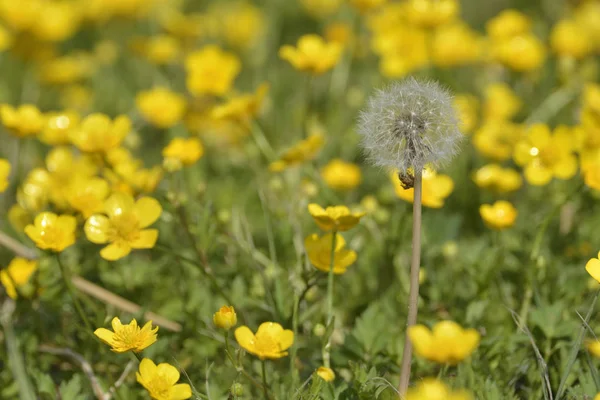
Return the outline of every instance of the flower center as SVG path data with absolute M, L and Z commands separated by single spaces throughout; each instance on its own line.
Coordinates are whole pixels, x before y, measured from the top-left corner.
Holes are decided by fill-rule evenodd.
M 278 354 L 280 351 L 278 343 L 273 336 L 269 335 L 263 335 L 256 338 L 255 347 L 257 353 L 261 355 L 274 354 Z
M 136 216 L 130 212 L 125 214 L 117 215 L 111 218 L 111 228 L 108 234 L 110 241 L 122 240 L 129 242 L 137 240 L 140 236 L 140 231 L 139 222 Z
M 147 388 L 150 394 L 153 399 L 162 400 L 171 400 L 171 391 L 172 385 L 167 380 L 164 376 L 156 374 L 151 381 L 147 382 Z
M 131 348 L 137 347 L 136 345 L 138 341 L 138 334 L 139 328 L 133 326 L 125 325 L 114 334 L 114 340 L 120 344 L 124 347 Z

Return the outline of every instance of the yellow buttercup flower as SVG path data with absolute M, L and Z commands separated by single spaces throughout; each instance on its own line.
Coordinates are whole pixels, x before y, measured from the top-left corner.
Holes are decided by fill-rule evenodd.
M 479 34 L 463 22 L 454 22 L 437 28 L 433 34 L 431 46 L 431 57 L 434 64 L 443 67 L 451 67 L 471 64 L 476 62 L 480 59 L 482 52 L 482 40 Z
M 493 120 L 488 120 L 475 131 L 473 138 L 473 146 L 484 156 L 497 161 L 503 161 L 511 158 L 514 148 L 524 134 L 523 127 L 519 125 L 507 121 Z
M 493 205 L 485 204 L 480 206 L 480 214 L 486 225 L 491 228 L 499 230 L 511 227 L 515 222 L 517 215 L 517 211 L 511 203 L 506 201 L 496 201 Z
M 586 342 L 586 346 L 589 352 L 595 357 L 600 358 L 600 341 L 598 340 L 589 340 Z
M 11 170 L 11 166 L 8 160 L 0 158 L 0 193 L 1 193 L 5 191 L 9 184 L 9 178 Z
M 531 27 L 531 19 L 527 16 L 519 11 L 511 9 L 506 9 L 486 23 L 486 30 L 488 34 L 492 39 L 497 40 L 505 39 L 529 32 Z
M 594 400 L 600 400 L 600 393 L 598 393 L 594 398 Z
M 464 329 L 459 325 L 452 321 L 445 320 L 435 324 L 432 330 L 423 325 L 415 325 L 408 328 L 408 335 L 415 349 L 415 353 L 419 356 L 438 363 L 445 364 L 456 364 L 468 357 L 478 346 L 480 339 L 479 333 L 473 329 Z
M 269 89 L 268 83 L 264 83 L 259 86 L 254 94 L 245 94 L 234 96 L 224 103 L 216 106 L 211 110 L 212 117 L 218 120 L 225 119 L 237 122 L 244 126 L 248 127 L 252 119 L 256 117 L 260 110 Z
M 87 219 L 94 214 L 102 212 L 104 208 L 104 202 L 110 193 L 110 187 L 106 180 L 95 177 L 87 179 L 84 178 L 76 179 L 71 183 L 66 191 L 66 200 L 72 208 L 81 213 L 83 217 Z
M 38 71 L 40 80 L 44 83 L 52 85 L 61 85 L 78 82 L 90 76 L 94 71 L 95 66 L 91 55 L 87 53 L 78 52 L 62 56 L 49 58 L 42 63 Z
M 324 366 L 320 366 L 316 371 L 316 374 L 320 377 L 327 382 L 331 382 L 335 380 L 335 375 L 334 371 L 330 368 Z
M 365 13 L 375 9 L 385 4 L 388 0 L 350 0 L 350 4 L 356 8 L 357 8 L 359 12 L 364 14 Z
M 119 116 L 112 121 L 108 116 L 100 113 L 95 113 L 86 117 L 77 128 L 71 131 L 71 141 L 78 149 L 84 152 L 106 152 L 114 148 L 118 148 L 131 129 L 131 121 L 127 116 L 123 115 Z
M 586 264 L 586 270 L 590 275 L 593 278 L 600 283 L 600 251 L 598 254 L 598 258 L 593 258 L 589 260 Z
M 330 271 L 331 260 L 332 234 L 331 232 L 320 237 L 318 234 L 313 234 L 305 238 L 304 244 L 310 262 L 319 270 L 326 272 Z M 357 257 L 356 252 L 345 248 L 346 243 L 344 239 L 340 234 L 336 234 L 336 240 L 334 254 L 333 272 L 336 274 L 344 274 L 349 266 L 355 262 Z
M 480 106 L 477 97 L 467 94 L 459 94 L 454 99 L 454 108 L 456 109 L 460 123 L 460 131 L 465 134 L 471 133 L 476 127 L 478 123 L 478 115 Z
M 561 179 L 569 179 L 577 173 L 578 166 L 577 159 L 573 152 L 573 141 L 571 136 L 566 132 L 562 130 L 558 130 L 552 135 L 547 125 L 541 124 L 535 124 L 528 129 L 527 134 L 515 147 L 514 154 L 514 160 L 520 166 L 524 167 L 524 174 L 527 181 L 533 185 L 546 185 L 555 177 Z
M 201 142 L 195 138 L 175 138 L 163 149 L 162 154 L 167 161 L 169 159 L 177 161 L 183 165 L 187 166 L 192 165 L 200 159 L 204 153 L 204 149 Z
M 113 331 L 103 328 L 98 328 L 93 333 L 105 343 L 110 346 L 112 351 L 119 353 L 123 353 L 129 351 L 140 352 L 151 345 L 156 342 L 158 327 L 152 327 L 152 321 L 148 321 L 141 329 L 134 318 L 128 325 L 123 325 L 118 317 L 114 317 L 111 322 Z
M 31 27 L 32 33 L 42 40 L 56 42 L 60 42 L 73 36 L 79 27 L 82 18 L 81 9 L 76 3 L 68 2 L 43 2 L 41 7 L 38 12 L 40 16 Z
M 11 206 L 8 212 L 8 220 L 13 229 L 17 232 L 24 232 L 25 227 L 33 222 L 32 218 L 28 211 L 19 204 L 15 204 Z
M 233 307 L 234 306 L 222 306 L 213 316 L 213 322 L 215 326 L 221 329 L 228 330 L 237 324 L 237 315 Z
M 279 159 L 273 162 L 269 166 L 269 170 L 273 172 L 280 172 L 292 166 L 314 159 L 324 144 L 324 137 L 319 134 L 314 134 L 296 144 L 284 152 Z
M 151 63 L 159 65 L 164 65 L 174 63 L 180 59 L 182 51 L 182 45 L 178 39 L 170 35 L 157 35 L 146 39 L 143 44 L 141 49 L 144 57 Z
M 25 232 L 30 239 L 33 240 L 37 247 L 43 250 L 50 250 L 56 252 L 60 252 L 75 243 L 75 231 L 77 223 L 75 217 L 67 215 L 59 215 L 49 212 L 44 212 L 35 216 L 34 223 L 25 227 Z
M 337 190 L 351 190 L 357 187 L 362 182 L 362 174 L 359 166 L 353 163 L 344 162 L 342 159 L 333 159 L 320 170 L 321 176 L 327 185 L 331 188 Z
M 301 36 L 297 43 L 297 47 L 286 45 L 282 46 L 279 51 L 279 56 L 290 63 L 293 67 L 301 71 L 306 71 L 313 74 L 321 74 L 329 70 L 335 66 L 339 60 L 343 49 L 339 43 L 327 42 L 319 35 L 311 34 Z
M 264 322 L 259 327 L 255 335 L 247 326 L 242 326 L 236 329 L 234 335 L 239 345 L 248 352 L 258 357 L 262 360 L 267 359 L 278 359 L 288 355 L 287 349 L 291 347 L 294 341 L 294 333 L 290 330 L 284 330 L 280 324 L 272 322 Z
M 65 111 L 63 112 L 56 112 L 47 114 L 46 122 L 41 132 L 39 133 L 38 138 L 43 142 L 49 145 L 55 146 L 58 145 L 65 145 L 70 143 L 70 139 L 71 131 L 78 126 L 80 119 L 79 114 L 73 111 Z
M 165 88 L 155 88 L 151 90 L 141 92 L 136 95 L 136 106 L 144 118 L 153 125 L 159 128 L 168 128 L 173 126 L 182 120 L 186 106 L 186 100 L 182 95 Z
M 247 50 L 252 48 L 264 34 L 266 25 L 265 16 L 262 9 L 246 1 L 231 2 L 222 12 L 221 18 L 221 33 L 227 43 L 236 48 Z
M 484 117 L 487 121 L 492 120 L 497 121 L 510 120 L 519 112 L 522 106 L 522 102 L 510 86 L 505 83 L 493 83 L 485 87 L 483 111 Z
M 151 398 L 155 400 L 184 400 L 192 397 L 191 385 L 183 383 L 177 384 L 180 378 L 180 373 L 175 367 L 167 363 L 161 363 L 157 365 L 148 358 L 144 358 L 140 363 L 138 372 L 136 372 L 136 376 L 137 382 L 141 384 L 148 392 Z
M 552 29 L 550 40 L 553 51 L 560 56 L 564 56 L 571 57 L 575 59 L 580 59 L 585 57 L 593 51 L 593 41 L 589 34 L 587 29 L 575 20 L 561 20 Z
M 426 207 L 435 208 L 439 208 L 443 207 L 445 199 L 452 193 L 454 186 L 453 180 L 447 175 L 438 174 L 431 169 L 427 168 L 423 170 L 422 191 L 422 205 Z M 412 203 L 414 200 L 414 188 L 405 189 L 402 185 L 397 174 L 392 172 L 391 177 L 396 194 L 399 198 Z
M 415 387 L 410 389 L 407 393 L 406 400 L 473 400 L 473 396 L 469 393 L 463 390 L 454 391 L 442 382 L 434 378 L 427 378 L 418 382 Z
M 225 52 L 215 45 L 207 45 L 201 49 L 192 53 L 187 56 L 185 63 L 187 74 L 187 88 L 193 95 L 197 96 L 205 94 L 222 96 L 228 92 L 231 88 L 234 80 L 241 70 L 241 62 L 234 54 Z
M 84 228 L 86 236 L 91 242 L 99 244 L 110 243 L 100 251 L 100 255 L 107 260 L 116 260 L 128 255 L 132 249 L 148 249 L 154 247 L 159 233 L 157 229 L 145 229 L 156 221 L 162 213 L 162 209 L 158 201 L 149 197 L 143 197 L 134 202 L 133 196 L 123 193 L 115 193 L 104 202 L 104 213 L 107 215 L 95 214 L 86 221 Z
M 582 164 L 582 169 L 584 180 L 585 185 L 593 189 L 600 191 L 600 161 L 598 161 L 593 163 L 589 163 L 584 166 Z
M 544 63 L 546 56 L 546 50 L 543 43 L 537 37 L 530 33 L 524 34 L 508 38 L 492 44 L 492 58 L 507 67 L 518 72 L 529 72 L 540 68 Z
M 337 232 L 346 231 L 352 228 L 360 222 L 360 219 L 366 214 L 363 212 L 352 212 L 345 206 L 331 206 L 324 209 L 319 204 L 312 203 L 308 205 L 308 210 L 311 215 L 319 227 L 325 231 L 333 231 Z
M 522 186 L 522 177 L 516 170 L 509 168 L 504 168 L 497 164 L 488 164 L 475 171 L 473 178 L 478 187 L 494 191 L 500 193 L 505 193 L 517 190 Z
M 29 260 L 20 257 L 16 257 L 11 260 L 8 266 L 0 272 L 0 282 L 4 287 L 9 297 L 13 299 L 17 299 L 17 288 L 19 288 L 26 284 L 38 267 L 38 262 L 35 260 Z
M 8 130 L 10 132 L 18 137 L 25 137 L 37 134 L 43 127 L 45 120 L 44 116 L 35 105 L 27 104 L 22 105 L 16 108 L 6 104 L 0 105 L 0 119 L 2 123 Z
M 458 15 L 460 6 L 459 2 L 456 0 L 409 0 L 407 6 L 407 13 L 409 20 L 414 24 L 421 27 L 430 28 L 436 27 L 447 23 L 452 20 Z

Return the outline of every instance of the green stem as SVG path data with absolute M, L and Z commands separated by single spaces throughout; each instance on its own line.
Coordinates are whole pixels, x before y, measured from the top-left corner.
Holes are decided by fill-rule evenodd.
M 224 332 L 225 346 L 226 350 L 226 354 L 228 358 L 234 367 L 237 369 L 237 365 L 234 359 L 231 354 L 230 350 L 229 337 L 229 332 L 228 330 Z
M 333 295 L 334 282 L 335 250 L 337 239 L 337 231 L 333 229 L 332 236 L 330 258 L 330 265 L 328 273 L 327 296 L 327 318 L 326 323 L 328 332 L 332 332 L 332 327 L 329 325 L 333 323 L 333 301 L 334 293 Z M 325 367 L 330 368 L 331 346 L 331 333 L 329 333 L 323 352 L 323 361 Z
M 81 305 L 76 295 L 75 290 L 73 286 L 71 281 L 71 277 L 66 266 L 62 262 L 58 253 L 56 253 L 56 259 L 60 268 L 62 277 L 71 298 L 80 317 L 84 323 L 90 335 L 94 330 L 92 326 L 87 318 Z
M 138 352 L 132 351 L 131 352 L 136 358 L 139 362 L 141 362 L 143 358 L 142 357 Z
M 581 347 L 581 345 L 584 339 L 588 324 L 596 304 L 598 297 L 600 293 L 600 289 L 595 293 L 592 301 L 588 311 L 580 329 L 577 339 L 574 344 L 568 359 L 567 366 L 565 371 L 562 376 L 556 395 L 555 400 L 560 400 L 563 394 L 566 389 L 566 384 L 571 370 L 576 360 Z
M 412 255 L 410 271 L 410 283 L 407 326 L 404 347 L 402 358 L 399 392 L 402 399 L 405 396 L 409 385 L 411 371 L 412 349 L 412 345 L 408 336 L 408 328 L 416 324 L 417 320 L 419 291 L 419 276 L 420 264 L 421 242 L 422 180 L 422 169 L 415 170 L 414 185 L 413 216 L 412 237 Z
M 266 364 L 265 360 L 262 360 L 262 382 L 263 386 L 264 398 L 265 400 L 269 400 L 268 391 L 267 381 L 266 374 Z
M 295 367 L 297 348 L 295 342 L 290 349 L 290 372 L 292 380 L 291 387 L 291 391 L 295 390 L 297 379 L 297 375 Z M 292 326 L 294 337 L 297 337 L 298 327 L 298 313 L 300 298 L 299 294 L 294 294 L 294 302 L 292 316 Z

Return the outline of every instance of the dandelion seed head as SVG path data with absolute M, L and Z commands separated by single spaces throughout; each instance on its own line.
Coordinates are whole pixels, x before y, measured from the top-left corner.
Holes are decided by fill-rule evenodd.
M 422 169 L 428 164 L 436 168 L 447 164 L 457 152 L 460 143 L 464 136 L 460 133 L 457 114 L 452 104 L 452 96 L 436 82 L 420 82 L 412 77 L 401 82 L 393 84 L 384 90 L 379 90 L 370 98 L 366 107 L 360 114 L 358 131 L 362 138 L 362 145 L 368 158 L 374 165 L 386 168 L 394 168 L 405 173 L 409 168 Z

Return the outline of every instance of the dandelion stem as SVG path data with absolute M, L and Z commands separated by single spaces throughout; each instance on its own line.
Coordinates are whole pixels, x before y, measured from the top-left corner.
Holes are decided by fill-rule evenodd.
M 91 325 L 85 314 L 73 287 L 71 277 L 67 268 L 62 262 L 58 253 L 56 255 L 56 259 L 61 271 L 61 274 L 66 287 L 72 300 L 79 315 L 86 327 L 90 335 L 94 330 Z
M 419 277 L 421 244 L 421 216 L 422 184 L 422 169 L 415 169 L 414 189 L 413 216 L 412 255 L 410 273 L 409 305 L 408 310 L 407 328 L 416 324 L 418 308 L 419 288 Z M 400 382 L 399 387 L 400 397 L 403 399 L 407 391 L 410 379 L 411 362 L 412 354 L 412 345 L 406 333 L 401 369 Z
M 334 266 L 335 250 L 337 238 L 337 231 L 333 230 L 332 233 L 332 237 L 330 257 L 330 265 L 328 273 L 327 296 L 327 331 L 331 332 L 331 328 L 329 325 L 333 323 L 333 297 L 334 275 Z M 330 368 L 331 339 L 332 334 L 329 333 L 327 339 L 326 343 L 323 350 L 323 361 L 325 367 Z
M 268 390 L 267 387 L 266 368 L 266 364 L 265 360 L 262 360 L 262 380 L 264 395 L 265 400 L 269 400 Z

